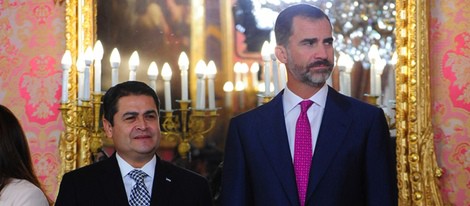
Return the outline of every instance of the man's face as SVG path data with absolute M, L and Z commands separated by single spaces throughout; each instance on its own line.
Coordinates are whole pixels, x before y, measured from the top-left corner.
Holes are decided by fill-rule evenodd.
M 314 20 L 302 17 L 293 17 L 292 33 L 287 48 L 283 48 L 284 50 L 286 67 L 288 68 L 290 74 L 289 81 L 293 80 L 317 87 L 321 86 L 325 83 L 332 71 L 334 64 L 334 57 L 333 40 L 331 26 L 327 19 L 322 19 Z
M 113 139 L 116 150 L 123 159 L 130 163 L 141 160 L 148 160 L 153 157 L 159 144 L 161 137 L 158 112 L 154 99 L 150 96 L 142 95 L 132 95 L 121 97 L 117 103 L 117 112 L 114 116 L 114 127 L 106 120 L 103 121 L 106 136 Z

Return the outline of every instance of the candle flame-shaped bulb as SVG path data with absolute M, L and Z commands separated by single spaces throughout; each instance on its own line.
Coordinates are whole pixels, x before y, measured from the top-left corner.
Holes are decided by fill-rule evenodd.
M 168 63 L 164 63 L 164 65 L 163 65 L 161 74 L 163 79 L 169 81 L 171 79 L 172 73 L 171 67 L 170 67 Z
M 110 59 L 111 67 L 116 68 L 118 68 L 120 64 L 121 60 L 119 52 L 117 48 L 114 48 L 111 53 Z
M 233 68 L 235 73 L 241 73 L 241 68 L 240 70 L 241 66 L 241 63 L 239 62 L 237 62 L 235 63 Z
M 86 49 L 84 58 L 85 64 L 86 65 L 88 66 L 91 65 L 91 64 L 93 60 L 93 51 L 91 47 L 87 47 L 87 49 Z
M 231 81 L 227 81 L 223 86 L 223 91 L 226 92 L 232 92 L 234 90 L 234 86 L 232 82 Z
M 375 63 L 375 59 L 376 61 L 379 57 L 380 58 L 378 47 L 376 44 L 373 44 L 370 48 L 368 54 L 369 61 L 372 63 Z
M 205 62 L 203 60 L 199 60 L 196 65 L 195 72 L 197 77 L 200 78 L 204 78 L 205 74 L 205 70 L 206 66 Z
M 78 73 L 79 72 L 84 72 L 85 70 L 85 64 L 83 56 L 83 54 L 79 54 L 78 56 L 76 65 Z
M 210 60 L 207 66 L 206 76 L 207 74 L 209 79 L 210 78 L 212 77 L 213 79 L 214 77 L 217 72 L 216 66 L 214 62 L 215 61 Z
M 262 46 L 261 53 L 262 58 L 264 61 L 268 61 L 271 60 L 271 55 L 270 57 L 271 53 L 270 48 L 271 48 L 268 41 L 265 41 Z
M 131 69 L 135 69 L 136 70 L 140 63 L 139 60 L 139 56 L 137 51 L 134 51 L 131 55 L 130 59 L 129 60 L 129 66 Z
M 249 67 L 247 63 L 242 63 L 240 69 L 240 73 L 245 74 L 249 72 Z
M 188 70 L 189 66 L 189 61 L 188 57 L 184 51 L 180 54 L 178 61 L 178 65 L 179 65 L 181 70 Z
M 95 61 L 100 61 L 103 57 L 104 53 L 103 48 L 103 46 L 100 40 L 97 40 L 97 41 L 94 46 L 93 51 L 93 53 Z
M 251 66 L 250 68 L 250 72 L 253 73 L 258 73 L 259 71 L 259 67 L 260 67 L 258 62 L 254 62 Z
M 268 52 L 270 53 L 271 60 L 275 61 L 276 60 L 277 60 L 276 56 L 274 50 L 275 52 L 276 43 L 275 39 L 273 40 L 271 40 L 269 44 L 269 48 Z
M 72 61 L 71 52 L 68 50 L 66 50 L 61 60 L 62 67 L 64 70 L 68 70 L 71 66 L 72 65 Z
M 158 68 L 156 63 L 153 60 L 149 66 L 147 73 L 149 78 L 152 80 L 156 80 L 157 77 L 159 72 L 158 73 Z

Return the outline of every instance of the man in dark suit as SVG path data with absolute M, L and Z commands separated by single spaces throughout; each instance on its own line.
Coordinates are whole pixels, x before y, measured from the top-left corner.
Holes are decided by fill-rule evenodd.
M 334 54 L 331 22 L 326 14 L 316 7 L 305 4 L 299 4 L 287 8 L 280 13 L 275 24 L 275 31 L 277 44 L 275 51 L 277 58 L 287 66 L 288 80 L 286 88 L 269 102 L 253 110 L 235 117 L 231 121 L 226 144 L 222 182 L 222 202 L 223 206 L 238 205 L 268 205 L 272 206 L 301 205 L 339 206 L 346 205 L 397 205 L 397 184 L 394 151 L 390 148 L 391 140 L 383 111 L 379 108 L 340 94 L 325 83 L 334 66 Z
M 109 159 L 66 173 L 63 177 L 55 206 L 59 206 L 124 205 L 185 205 L 192 206 L 196 205 L 203 206 L 212 205 L 209 184 L 205 178 L 188 170 L 180 168 L 162 160 L 155 154 L 161 138 L 158 109 L 159 109 L 159 100 L 154 90 L 142 82 L 128 81 L 117 85 L 109 89 L 103 97 L 102 111 L 103 115 L 103 125 L 106 136 L 113 139 L 116 152 Z

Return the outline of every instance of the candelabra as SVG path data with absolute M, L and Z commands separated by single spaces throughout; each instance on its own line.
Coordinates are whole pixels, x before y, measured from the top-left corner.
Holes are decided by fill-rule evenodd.
M 180 106 L 180 110 L 170 111 L 162 111 L 163 114 L 162 119 L 162 132 L 163 140 L 170 142 L 177 143 L 177 150 L 179 154 L 183 159 L 187 159 L 191 147 L 190 143 L 194 143 L 197 147 L 202 147 L 204 143 L 204 135 L 213 129 L 216 123 L 217 117 L 217 109 L 193 109 L 189 107 L 191 101 L 176 100 Z M 175 114 L 179 112 L 179 116 Z
M 79 55 L 74 69 L 72 69 L 72 60 L 70 52 L 66 51 L 62 60 L 63 80 L 62 95 L 60 109 L 64 123 L 65 129 L 61 134 L 59 142 L 59 150 L 62 161 L 59 179 L 66 172 L 88 165 L 98 160 L 104 143 L 113 143 L 106 140 L 104 132 L 100 123 L 101 119 L 100 111 L 102 94 L 101 87 L 101 60 L 102 54 L 95 54 L 94 60 L 91 49 L 87 49 L 84 55 Z M 203 74 L 198 73 L 198 93 L 196 100 L 196 106 L 193 110 L 190 106 L 191 100 L 188 99 L 188 87 L 187 80 L 189 61 L 186 54 L 182 53 L 179 64 L 182 76 L 182 100 L 175 101 L 179 104 L 179 109 L 172 109 L 170 90 L 171 69 L 166 62 L 162 72 L 162 76 L 165 86 L 165 109 L 160 108 L 162 140 L 161 144 L 165 146 L 176 146 L 179 154 L 183 159 L 187 159 L 192 144 L 201 148 L 204 143 L 204 138 L 215 126 L 218 114 L 215 106 L 214 79 L 216 72 L 215 64 L 211 61 L 207 66 L 201 63 L 196 70 L 201 70 Z M 207 78 L 208 84 L 209 108 L 205 108 L 205 94 L 199 90 L 205 91 L 204 83 Z M 158 71 L 149 72 L 150 85 L 154 88 L 156 84 L 156 75 Z M 111 65 L 115 68 L 119 67 L 120 58 L 116 61 L 112 58 Z M 134 72 L 129 80 L 134 80 L 137 65 L 133 65 L 130 72 Z M 94 85 L 90 81 L 90 74 L 95 74 Z M 90 99 L 90 85 L 95 87 Z M 117 82 L 117 76 L 113 76 L 113 82 Z M 78 83 L 74 80 L 78 77 Z M 94 50 L 101 50 L 96 48 Z
M 89 100 L 78 100 L 61 104 L 60 109 L 65 126 L 65 130 L 61 134 L 59 144 L 59 150 L 62 160 L 62 164 L 60 174 L 63 174 L 69 171 L 85 166 L 94 162 L 94 158 L 102 146 L 102 138 L 104 135 L 99 123 L 100 120 L 99 115 L 102 94 L 94 93 L 91 101 Z

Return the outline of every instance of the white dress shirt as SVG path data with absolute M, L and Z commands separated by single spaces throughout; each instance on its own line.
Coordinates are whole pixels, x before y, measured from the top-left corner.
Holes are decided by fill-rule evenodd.
M 295 135 L 296 123 L 301 111 L 299 103 L 304 100 L 300 97 L 295 94 L 286 86 L 282 98 L 285 119 L 285 123 L 292 160 L 294 157 Z M 307 111 L 307 115 L 311 126 L 312 142 L 312 154 L 314 153 L 317 139 L 321 123 L 324 110 L 326 104 L 326 100 L 328 91 L 328 87 L 326 83 L 317 93 L 308 99 L 314 102 L 311 107 Z
M 141 168 L 135 168 L 133 167 L 129 164 L 121 157 L 116 152 L 116 156 L 123 180 L 128 200 L 130 199 L 131 190 L 136 183 L 136 181 L 131 178 L 128 174 L 130 172 L 135 169 L 141 170 L 147 174 L 148 176 L 144 178 L 144 181 L 147 188 L 150 196 L 152 195 L 152 192 L 153 180 L 155 176 L 156 157 L 154 154 L 154 157 L 147 163 Z

